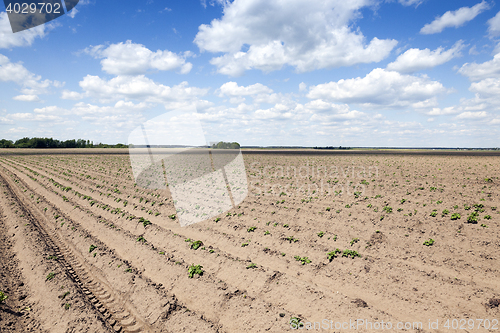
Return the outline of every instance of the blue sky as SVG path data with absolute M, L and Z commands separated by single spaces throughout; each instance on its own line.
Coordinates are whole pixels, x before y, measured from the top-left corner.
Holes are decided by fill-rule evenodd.
M 81 0 L 72 12 L 44 25 L 13 34 L 3 7 L 0 18 L 0 137 L 13 140 L 28 136 L 52 137 L 63 140 L 79 138 L 108 143 L 126 143 L 131 132 L 142 123 L 169 111 L 197 109 L 190 116 L 200 120 L 208 141 L 236 141 L 244 145 L 363 146 L 426 147 L 500 147 L 500 7 L 492 1 L 432 0 L 286 0 L 221 0 L 149 1 Z

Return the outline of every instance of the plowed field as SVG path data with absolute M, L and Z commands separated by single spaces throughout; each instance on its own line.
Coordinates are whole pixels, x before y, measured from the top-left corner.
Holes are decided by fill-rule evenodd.
M 0 289 L 8 297 L 0 306 L 0 332 L 273 332 L 292 331 L 298 324 L 321 331 L 396 331 L 445 332 L 458 330 L 472 332 L 500 331 L 500 213 L 500 157 L 468 155 L 340 154 L 244 154 L 249 189 L 248 196 L 239 206 L 206 221 L 185 227 L 180 226 L 173 200 L 168 190 L 145 190 L 136 186 L 127 153 L 108 154 L 105 150 L 94 154 L 50 153 L 0 154 Z M 189 268 L 197 264 L 203 273 L 189 275 Z

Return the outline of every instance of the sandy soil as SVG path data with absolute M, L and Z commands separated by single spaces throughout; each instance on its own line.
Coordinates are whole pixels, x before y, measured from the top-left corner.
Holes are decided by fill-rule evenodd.
M 364 332 L 398 330 L 428 332 L 469 331 L 498 332 L 500 328 L 500 207 L 500 157 L 470 155 L 340 154 L 262 154 L 246 151 L 244 157 L 250 192 L 242 204 L 215 218 L 183 228 L 179 224 L 172 198 L 168 190 L 144 190 L 135 186 L 128 155 L 103 151 L 98 154 L 0 154 L 0 288 L 8 297 L 0 306 L 0 332 L 242 332 L 273 332 L 292 331 L 297 318 L 307 328 L 335 332 L 353 331 Z M 187 277 L 190 265 L 202 265 L 203 274 Z M 202 241 L 199 249 L 192 249 L 192 241 Z

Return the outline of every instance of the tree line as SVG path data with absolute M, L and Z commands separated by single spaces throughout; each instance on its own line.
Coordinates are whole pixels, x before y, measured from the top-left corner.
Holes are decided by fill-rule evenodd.
M 224 142 L 223 141 L 216 143 L 212 144 L 212 148 L 215 149 L 240 149 L 240 144 L 236 142 Z
M 115 145 L 104 144 L 102 143 L 94 144 L 93 141 L 80 139 L 76 140 L 75 139 L 62 141 L 56 139 L 50 138 L 30 138 L 26 137 L 15 141 L 3 139 L 0 140 L 0 148 L 125 148 L 129 146 L 120 143 Z

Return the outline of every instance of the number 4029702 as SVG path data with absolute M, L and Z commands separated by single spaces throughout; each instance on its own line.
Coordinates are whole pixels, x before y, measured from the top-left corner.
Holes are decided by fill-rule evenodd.
M 451 329 L 455 330 L 459 329 L 461 330 L 468 329 L 470 330 L 483 328 L 488 330 L 492 329 L 493 330 L 499 330 L 499 319 L 493 319 L 492 320 L 486 319 L 467 319 L 469 320 L 463 319 L 455 319 L 451 320 L 449 319 L 444 323 L 443 327 L 447 329 Z
M 17 14 L 35 14 L 38 10 L 38 13 L 49 14 L 61 14 L 61 4 L 57 3 L 51 4 L 53 3 L 29 3 L 31 4 L 25 3 L 9 3 L 5 11 L 10 14 L 14 13 Z

